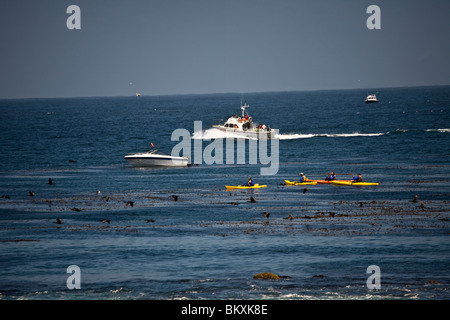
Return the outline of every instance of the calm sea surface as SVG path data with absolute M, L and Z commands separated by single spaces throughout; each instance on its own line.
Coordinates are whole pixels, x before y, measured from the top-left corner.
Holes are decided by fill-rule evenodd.
M 0 299 L 449 299 L 450 277 L 450 86 L 390 89 L 265 93 L 138 97 L 0 100 L 0 272 Z M 174 129 L 186 129 L 195 137 L 203 136 L 203 140 L 191 139 L 192 144 L 201 142 L 204 151 L 222 135 L 211 129 L 212 124 L 240 111 L 241 98 L 250 105 L 248 111 L 255 121 L 278 129 L 279 167 L 276 175 L 261 175 L 261 169 L 270 164 L 249 164 L 249 140 L 245 141 L 245 164 L 200 164 L 184 168 L 134 169 L 123 158 L 127 153 L 147 151 L 153 142 L 162 153 L 168 154 L 180 141 L 170 141 Z M 282 185 L 285 179 L 296 180 L 302 171 L 308 178 L 323 179 L 329 171 L 335 171 L 340 179 L 350 179 L 350 173 L 361 173 L 365 181 L 381 183 L 374 187 L 349 187 L 326 185 L 291 187 Z M 244 184 L 249 176 L 267 188 L 257 190 L 227 191 L 225 185 Z M 367 268 L 372 265 L 380 267 L 381 289 L 369 289 Z M 69 290 L 67 268 L 72 265 L 79 266 L 81 289 Z M 263 271 L 289 277 L 278 280 L 259 280 L 252 277 Z M 376 91 L 380 104 L 364 104 L 365 95 Z M 194 121 L 202 121 L 202 132 L 194 132 Z

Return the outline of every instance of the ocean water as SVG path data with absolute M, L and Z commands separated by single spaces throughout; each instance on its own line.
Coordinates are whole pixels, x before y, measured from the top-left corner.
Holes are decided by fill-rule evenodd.
M 0 196 L 0 299 L 121 299 L 206 300 L 389 299 L 426 300 L 449 299 L 450 271 L 449 225 L 450 201 L 450 86 L 361 90 L 162 96 L 0 100 Z M 123 158 L 126 153 L 147 151 L 152 141 L 161 152 L 169 154 L 180 141 L 170 141 L 175 129 L 186 129 L 194 138 L 189 142 L 201 142 L 203 150 L 225 136 L 210 128 L 212 124 L 240 111 L 241 100 L 250 105 L 248 111 L 254 120 L 278 129 L 279 167 L 275 175 L 261 175 L 261 169 L 270 165 L 266 163 L 249 164 L 251 140 L 245 140 L 245 163 L 222 163 L 202 163 L 184 168 L 139 169 L 131 167 Z M 323 179 L 329 171 L 335 171 L 339 179 L 350 179 L 350 173 L 361 173 L 365 181 L 380 182 L 379 186 L 364 187 L 321 185 L 294 187 L 282 185 L 285 179 L 296 180 L 302 171 L 308 178 Z M 244 184 L 250 176 L 267 189 L 227 191 L 225 185 Z M 80 289 L 69 289 L 67 267 L 78 265 Z M 372 289 L 367 283 L 372 274 L 366 270 L 373 264 L 379 267 L 380 289 Z M 269 272 L 288 277 L 277 280 L 253 279 L 260 272 Z M 380 104 L 364 104 L 365 95 L 376 91 Z M 202 131 L 194 131 L 194 121 L 202 121 Z

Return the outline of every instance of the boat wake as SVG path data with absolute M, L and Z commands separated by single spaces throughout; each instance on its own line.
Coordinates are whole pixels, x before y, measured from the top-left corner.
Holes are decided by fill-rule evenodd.
M 275 139 L 283 140 L 300 139 L 319 137 L 332 137 L 330 138 L 339 137 L 361 137 L 380 136 L 386 134 L 384 133 L 358 133 L 357 132 L 353 133 L 331 134 L 279 134 L 275 135 Z
M 431 132 L 435 131 L 443 133 L 450 133 L 450 129 L 448 128 L 444 128 L 440 129 L 428 129 L 425 131 L 430 132 Z
M 275 135 L 274 139 L 285 140 L 300 139 L 304 139 L 318 137 L 340 138 L 341 137 L 345 138 L 350 137 L 374 137 L 392 134 L 405 133 L 409 131 L 405 129 L 398 129 L 392 132 L 376 133 L 361 133 L 357 132 L 351 133 L 336 133 L 330 134 L 326 133 L 320 134 L 302 134 L 298 133 L 288 134 L 279 134 Z M 450 128 L 441 128 L 439 129 L 426 129 L 425 131 L 429 132 L 450 133 Z
M 327 133 L 321 134 L 304 134 L 300 133 L 284 134 L 276 134 L 273 139 L 284 140 L 305 139 L 317 137 L 329 137 L 333 138 L 338 137 L 362 137 L 381 136 L 387 133 L 361 133 L 356 132 L 352 133 L 348 133 L 328 134 Z M 213 139 L 230 138 L 241 139 L 254 140 L 258 140 L 255 138 L 242 135 L 236 132 L 225 132 L 218 129 L 213 128 L 202 131 L 194 132 L 191 139 L 209 140 Z
M 398 129 L 392 132 L 376 133 L 361 133 L 357 132 L 349 133 L 298 133 L 276 134 L 273 139 L 283 140 L 306 139 L 318 137 L 338 138 L 361 137 L 374 137 L 392 134 L 405 133 L 410 130 Z M 225 132 L 221 130 L 215 128 L 211 128 L 206 130 L 196 132 L 192 135 L 192 139 L 208 140 L 215 139 L 231 138 L 238 139 L 257 140 L 256 138 L 252 137 L 245 136 L 237 132 Z M 431 132 L 435 132 L 446 133 L 450 132 L 450 128 L 445 128 L 441 129 L 427 129 L 424 131 Z

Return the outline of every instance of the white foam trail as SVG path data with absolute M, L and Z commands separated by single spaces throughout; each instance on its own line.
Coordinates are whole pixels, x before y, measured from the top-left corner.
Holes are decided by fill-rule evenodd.
M 356 133 L 328 134 L 302 134 L 298 133 L 288 134 L 276 134 L 273 139 L 286 140 L 301 139 L 305 139 L 317 137 L 349 137 L 380 136 L 386 133 Z M 192 139 L 208 140 L 212 139 L 216 139 L 231 138 L 240 139 L 257 140 L 256 138 L 252 137 L 245 136 L 235 132 L 226 132 L 215 128 L 211 128 L 203 131 L 194 132 L 192 135 Z
M 427 129 L 426 131 L 430 132 L 431 131 L 436 131 L 444 133 L 445 132 L 450 132 L 450 129 L 448 128 L 443 128 L 441 129 Z
M 349 137 L 376 136 L 380 136 L 386 134 L 384 133 L 369 133 L 365 134 L 356 132 L 356 133 L 331 134 L 279 134 L 275 135 L 275 139 L 283 140 L 298 139 L 306 138 L 321 137 Z
M 386 134 L 384 133 L 370 133 L 366 134 L 358 133 L 352 133 L 350 134 L 329 134 L 319 135 L 317 136 L 335 137 L 350 137 L 367 136 L 380 136 Z
M 284 140 L 299 139 L 311 138 L 317 136 L 314 134 L 276 134 L 274 137 L 274 139 Z

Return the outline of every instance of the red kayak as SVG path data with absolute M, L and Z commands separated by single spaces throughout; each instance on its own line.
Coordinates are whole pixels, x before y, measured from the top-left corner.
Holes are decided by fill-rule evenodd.
M 321 180 L 307 179 L 308 182 L 317 182 L 319 184 L 331 184 L 333 182 L 351 182 L 354 180 Z

